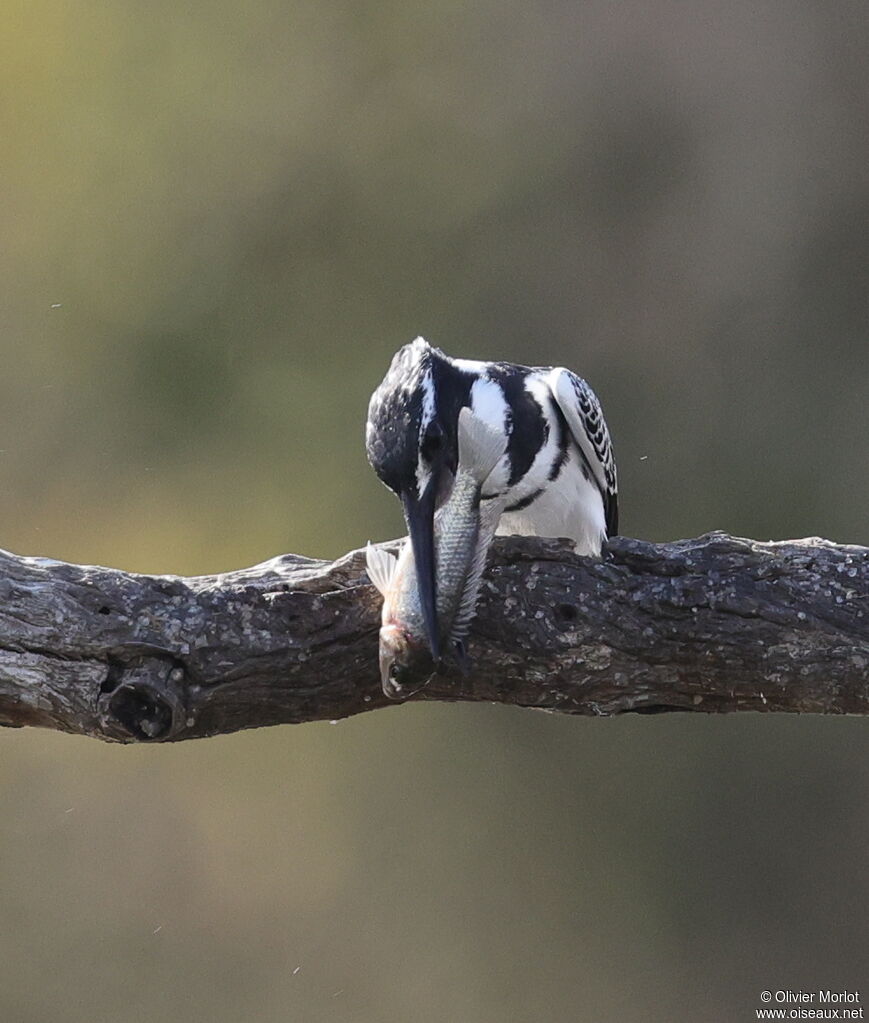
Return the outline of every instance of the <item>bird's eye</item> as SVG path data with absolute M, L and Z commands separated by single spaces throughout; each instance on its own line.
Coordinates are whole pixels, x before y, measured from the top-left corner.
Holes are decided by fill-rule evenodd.
M 445 435 L 443 429 L 437 420 L 433 420 L 426 428 L 420 443 L 420 451 L 423 457 L 428 461 L 432 461 L 434 457 L 443 447 L 445 439 Z

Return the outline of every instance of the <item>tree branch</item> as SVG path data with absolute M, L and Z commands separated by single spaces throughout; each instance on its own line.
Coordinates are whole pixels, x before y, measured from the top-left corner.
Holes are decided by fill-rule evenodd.
M 614 538 L 602 563 L 579 557 L 562 541 L 519 536 L 495 540 L 470 641 L 471 672 L 438 676 L 414 700 L 491 701 L 568 713 L 605 715 L 666 710 L 869 713 L 869 549 L 814 539 L 768 544 L 713 533 L 700 538 L 658 545 L 625 538 Z M 287 555 L 243 571 L 193 578 L 146 576 L 0 552 L 0 724 L 42 726 L 117 741 L 181 740 L 266 725 L 339 718 L 392 704 L 380 692 L 377 663 L 380 598 L 364 577 L 364 553 L 357 550 L 332 563 Z

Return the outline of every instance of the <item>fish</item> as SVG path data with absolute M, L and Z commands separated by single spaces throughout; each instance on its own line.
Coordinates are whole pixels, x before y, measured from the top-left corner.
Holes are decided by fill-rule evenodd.
M 506 451 L 507 437 L 473 414 L 469 408 L 461 409 L 458 419 L 458 463 L 453 487 L 446 503 L 436 513 L 434 523 L 437 612 L 443 649 L 451 650 L 460 662 L 464 661 L 464 641 L 475 613 L 486 555 L 504 506 L 497 494 L 482 500 L 484 484 Z M 397 556 L 370 544 L 365 548 L 368 577 L 384 597 L 379 642 L 379 662 L 383 692 L 390 699 L 402 699 L 424 688 L 440 666 L 430 657 L 411 544 L 408 537 Z

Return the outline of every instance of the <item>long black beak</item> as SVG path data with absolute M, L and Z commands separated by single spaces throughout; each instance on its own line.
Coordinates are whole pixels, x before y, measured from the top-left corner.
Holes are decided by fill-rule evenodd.
M 437 662 L 440 657 L 436 600 L 436 580 L 433 521 L 434 517 L 436 486 L 433 478 L 420 496 L 409 493 L 403 495 L 404 510 L 412 545 L 422 613 L 429 645 L 433 659 Z

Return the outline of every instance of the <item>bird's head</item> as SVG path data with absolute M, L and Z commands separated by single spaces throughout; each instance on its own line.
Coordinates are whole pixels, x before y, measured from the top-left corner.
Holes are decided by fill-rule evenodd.
M 445 398 L 443 383 L 449 371 L 449 363 L 444 355 L 420 337 L 399 350 L 370 401 L 366 433 L 366 444 L 369 461 L 382 481 L 401 498 L 413 549 L 421 606 L 432 656 L 437 660 L 440 655 L 437 621 L 433 518 L 435 510 L 447 497 L 452 486 L 457 463 L 456 416 Z

